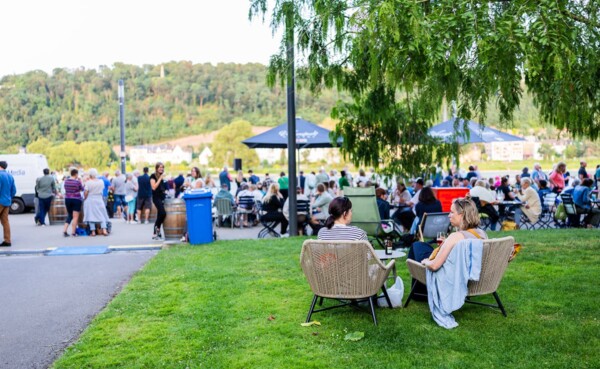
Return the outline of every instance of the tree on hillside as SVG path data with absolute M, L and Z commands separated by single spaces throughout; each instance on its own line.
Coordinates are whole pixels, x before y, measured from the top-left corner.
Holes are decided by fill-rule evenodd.
M 42 137 L 25 146 L 28 153 L 32 153 L 43 154 L 43 155 L 48 156 L 51 148 L 52 147 L 52 143 L 46 138 Z
M 72 141 L 66 141 L 59 145 L 52 147 L 49 151 L 48 160 L 49 164 L 53 169 L 57 169 L 61 170 L 80 163 L 80 147 L 76 142 Z
M 510 121 L 523 93 L 523 79 L 539 110 L 542 120 L 578 136 L 599 137 L 600 130 L 600 1 L 557 0 L 425 1 L 404 0 L 344 1 L 285 0 L 276 2 L 272 14 L 272 28 L 291 26 L 301 56 L 298 76 L 314 92 L 334 86 L 350 92 L 353 102 L 338 104 L 333 115 L 340 120 L 335 133 L 344 137 L 342 152 L 349 155 L 353 162 L 365 165 L 377 165 L 381 159 L 389 171 L 400 173 L 418 173 L 436 160 L 446 158 L 458 149 L 437 144 L 428 137 L 427 130 L 438 119 L 443 100 L 456 102 L 458 117 L 468 119 L 477 116 L 483 123 L 490 101 L 497 106 L 501 121 Z M 286 53 L 286 36 L 284 31 L 280 52 L 271 58 L 269 78 L 272 84 L 277 77 L 284 82 L 287 70 Z M 265 16 L 270 2 L 266 0 L 251 0 L 250 17 Z
M 213 167 L 232 166 L 235 158 L 241 158 L 245 168 L 253 168 L 257 167 L 259 163 L 258 156 L 255 150 L 249 148 L 240 141 L 244 140 L 253 136 L 251 123 L 243 120 L 237 120 L 219 130 L 215 137 L 211 147 L 213 155 L 211 159 Z

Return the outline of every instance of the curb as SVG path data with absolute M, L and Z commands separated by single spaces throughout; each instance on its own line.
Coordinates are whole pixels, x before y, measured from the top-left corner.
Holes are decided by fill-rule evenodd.
M 168 246 L 163 244 L 159 245 L 142 245 L 120 246 L 108 246 L 109 253 L 113 252 L 134 251 L 155 251 L 163 249 L 164 246 Z M 56 249 L 56 246 L 51 248 L 44 249 L 38 250 L 30 250 L 0 251 L 0 256 L 7 256 L 30 255 L 37 255 L 46 256 L 50 252 Z

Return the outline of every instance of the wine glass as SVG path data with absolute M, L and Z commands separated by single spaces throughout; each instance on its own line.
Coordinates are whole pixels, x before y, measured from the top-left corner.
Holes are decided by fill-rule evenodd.
M 441 246 L 445 240 L 447 236 L 447 233 L 445 232 L 438 232 L 437 235 L 436 241 L 439 247 L 440 246 Z

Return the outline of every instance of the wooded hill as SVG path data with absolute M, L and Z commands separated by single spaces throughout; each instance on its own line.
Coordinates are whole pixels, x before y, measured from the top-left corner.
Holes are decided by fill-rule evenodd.
M 125 104 L 127 144 L 132 145 L 148 143 L 216 130 L 237 118 L 247 120 L 254 125 L 273 126 L 283 123 L 286 119 L 286 89 L 279 86 L 271 88 L 266 85 L 267 66 L 259 64 L 193 64 L 189 62 L 171 62 L 166 64 L 137 66 L 117 63 L 111 68 L 102 66 L 97 70 L 79 69 L 75 70 L 55 69 L 50 75 L 40 70 L 18 75 L 5 76 L 0 81 L 0 149 L 14 151 L 15 146 L 24 146 L 43 136 L 53 142 L 72 140 L 77 142 L 92 141 L 104 141 L 112 145 L 119 142 L 118 80 L 123 78 L 125 85 Z M 335 91 L 326 90 L 319 96 L 312 96 L 307 90 L 298 90 L 297 95 L 297 115 L 318 123 L 329 116 L 332 108 L 341 95 Z

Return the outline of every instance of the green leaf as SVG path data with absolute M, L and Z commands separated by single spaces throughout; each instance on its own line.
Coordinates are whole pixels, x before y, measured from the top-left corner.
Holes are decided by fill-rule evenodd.
M 344 337 L 344 340 L 349 341 L 358 341 L 364 338 L 365 335 L 364 332 L 356 331 L 355 332 L 349 333 Z

